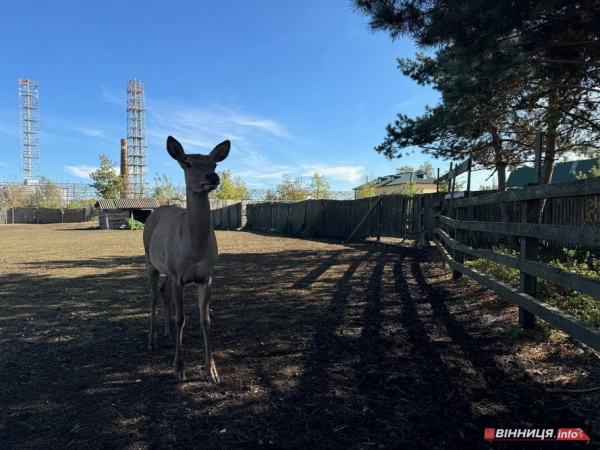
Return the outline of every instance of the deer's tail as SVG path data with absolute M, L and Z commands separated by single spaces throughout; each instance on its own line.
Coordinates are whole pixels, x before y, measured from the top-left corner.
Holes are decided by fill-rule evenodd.
M 160 288 L 160 293 L 163 300 L 170 300 L 172 293 L 172 287 L 171 285 L 172 281 L 171 277 L 167 276 L 164 281 Z

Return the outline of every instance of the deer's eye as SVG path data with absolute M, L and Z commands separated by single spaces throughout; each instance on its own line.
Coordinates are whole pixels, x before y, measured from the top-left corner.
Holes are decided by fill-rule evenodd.
M 185 162 L 184 165 L 185 168 L 190 168 L 192 166 L 191 163 L 187 162 Z

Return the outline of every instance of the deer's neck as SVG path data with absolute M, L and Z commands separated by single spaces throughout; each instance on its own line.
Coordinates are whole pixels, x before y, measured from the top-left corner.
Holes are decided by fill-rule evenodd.
M 187 188 L 187 205 L 186 209 L 187 213 L 187 223 L 188 231 L 191 243 L 194 247 L 206 245 L 209 240 L 213 230 L 210 211 L 210 204 L 208 192 L 197 193 Z

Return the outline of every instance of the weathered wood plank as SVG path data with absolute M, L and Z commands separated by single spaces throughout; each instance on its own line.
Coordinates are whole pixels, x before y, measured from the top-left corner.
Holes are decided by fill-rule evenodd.
M 521 223 L 485 222 L 453 220 L 445 216 L 441 216 L 440 221 L 454 229 L 459 229 L 479 231 L 498 233 L 529 237 L 537 237 L 541 239 L 558 240 L 582 244 L 588 246 L 600 246 L 600 227 L 579 227 L 539 224 Z
M 520 293 L 515 289 L 499 281 L 493 279 L 474 270 L 456 262 L 445 250 L 439 239 L 433 238 L 443 258 L 453 269 L 461 272 L 481 284 L 512 302 L 532 313 L 559 329 L 565 332 L 574 338 L 600 352 L 600 330 L 584 323 L 548 304 L 530 296 L 524 293 Z
M 456 206 L 462 206 L 460 207 L 509 202 L 548 198 L 570 197 L 600 194 L 600 177 L 592 178 L 567 182 L 534 186 L 470 198 L 456 199 Z
M 439 236 L 446 246 L 456 250 L 459 250 L 470 255 L 525 272 L 533 276 L 544 279 L 550 282 L 595 298 L 600 299 L 600 278 L 592 278 L 569 272 L 563 269 L 534 261 L 529 261 L 513 256 L 490 250 L 473 248 L 450 238 L 447 233 L 438 228 L 434 230 L 434 233 Z

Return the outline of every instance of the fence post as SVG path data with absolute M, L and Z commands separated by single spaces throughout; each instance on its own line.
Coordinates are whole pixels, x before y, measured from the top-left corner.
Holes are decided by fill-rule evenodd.
M 521 223 L 538 223 L 540 200 L 535 199 L 521 202 Z M 528 237 L 521 237 L 521 250 L 520 257 L 523 259 L 537 261 L 538 253 L 538 247 L 539 243 L 538 238 Z M 519 291 L 527 294 L 536 297 L 537 285 L 537 278 L 522 271 L 520 273 L 520 286 Z M 535 323 L 535 315 L 519 306 L 519 325 L 526 329 L 533 328 Z
M 382 199 L 381 195 L 378 201 L 379 203 L 378 217 L 377 234 L 377 241 L 380 241 L 381 236 L 382 220 Z
M 450 217 L 455 220 L 458 220 L 457 208 L 454 207 L 454 202 L 456 183 L 456 175 L 454 175 L 452 179 L 449 179 L 449 188 L 451 184 L 450 195 Z M 462 265 L 464 262 L 464 254 L 457 250 L 452 250 L 452 255 L 454 260 Z M 462 235 L 461 230 L 456 228 L 452 228 L 449 230 L 452 238 L 460 241 L 459 237 Z M 462 277 L 462 273 L 460 271 L 453 269 L 452 274 L 452 279 L 456 281 Z M 451 167 L 450 172 L 452 172 L 453 165 L 451 162 Z

